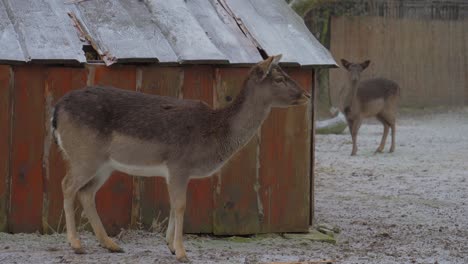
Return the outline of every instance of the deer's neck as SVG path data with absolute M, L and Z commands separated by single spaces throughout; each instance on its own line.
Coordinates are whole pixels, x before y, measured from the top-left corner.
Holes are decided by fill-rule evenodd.
M 354 112 L 358 110 L 357 108 L 359 107 L 359 101 L 357 97 L 358 87 L 359 80 L 352 80 L 350 89 L 351 88 L 347 97 L 348 97 L 347 102 L 348 100 L 347 105 L 349 105 L 352 112 Z
M 247 80 L 244 85 L 243 89 L 232 104 L 221 111 L 226 120 L 229 131 L 227 141 L 229 145 L 229 149 L 234 150 L 234 151 L 248 143 L 248 142 L 256 133 L 270 112 L 272 103 L 266 96 L 262 96 L 260 89 L 256 89 L 255 85 Z

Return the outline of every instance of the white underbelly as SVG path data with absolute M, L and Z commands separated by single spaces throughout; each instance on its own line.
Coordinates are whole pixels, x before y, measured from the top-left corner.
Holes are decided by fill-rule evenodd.
M 110 165 L 116 170 L 126 173 L 130 175 L 141 176 L 145 176 L 149 177 L 160 176 L 167 178 L 169 177 L 169 173 L 168 168 L 166 164 L 150 165 L 132 165 L 121 163 L 115 160 L 111 159 L 110 160 Z

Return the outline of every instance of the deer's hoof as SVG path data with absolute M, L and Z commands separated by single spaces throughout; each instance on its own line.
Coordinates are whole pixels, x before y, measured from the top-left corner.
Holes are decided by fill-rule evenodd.
M 377 149 L 374 153 L 374 154 L 378 154 L 383 152 L 383 149 L 379 149 L 381 148 Z
M 124 253 L 124 250 L 114 242 L 110 240 L 108 241 L 107 241 L 106 245 L 103 246 L 110 252 L 113 253 Z
M 84 248 L 80 247 L 78 248 L 73 248 L 75 254 L 86 254 L 86 250 L 85 252 Z
M 82 246 L 80 240 L 75 238 L 71 238 L 73 239 L 69 239 L 70 246 L 71 246 L 75 254 L 85 254 L 86 252 Z
M 180 262 L 189 262 L 189 258 L 188 260 L 185 249 L 181 248 L 180 250 L 176 250 L 176 259 Z
M 188 260 L 187 256 L 183 256 L 181 257 L 177 257 L 177 260 L 180 262 L 184 263 L 188 263 L 189 262 L 189 258 Z
M 176 251 L 174 247 L 172 246 L 170 246 L 172 245 L 168 243 L 167 245 L 169 250 L 170 250 L 171 254 L 174 255 L 175 255 Z
M 125 252 L 122 248 L 118 247 L 116 248 L 106 248 L 110 251 L 108 252 L 115 253 L 123 253 Z

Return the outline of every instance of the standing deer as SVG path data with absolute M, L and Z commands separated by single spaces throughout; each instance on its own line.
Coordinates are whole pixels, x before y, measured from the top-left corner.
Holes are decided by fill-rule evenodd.
M 95 203 L 95 195 L 114 170 L 137 176 L 160 176 L 165 177 L 168 187 L 171 208 L 166 236 L 166 241 L 169 248 L 179 261 L 188 261 L 183 243 L 183 221 L 186 204 L 186 193 L 189 179 L 208 177 L 218 170 L 255 135 L 263 122 L 269 114 L 272 107 L 284 107 L 307 103 L 311 97 L 277 65 L 282 55 L 270 57 L 254 66 L 245 80 L 241 92 L 230 106 L 215 110 L 200 101 L 179 99 L 152 95 L 104 87 L 89 87 L 71 92 L 62 97 L 55 106 L 52 124 L 55 138 L 70 168 L 62 183 L 68 241 L 76 253 L 85 253 L 76 231 L 74 213 L 74 201 L 77 196 L 100 244 L 112 252 L 122 252 L 121 248 L 108 236 L 97 213 Z
M 352 138 L 353 145 L 351 155 L 356 155 L 357 149 L 357 135 L 363 119 L 374 116 L 383 124 L 384 128 L 383 134 L 380 145 L 375 152 L 380 154 L 384 149 L 386 140 L 390 126 L 392 131 L 392 138 L 390 152 L 395 151 L 395 126 L 400 90 L 398 84 L 393 81 L 383 78 L 374 78 L 361 81 L 360 76 L 361 72 L 369 66 L 370 62 L 369 59 L 362 63 L 351 63 L 344 59 L 340 59 L 342 64 L 348 72 L 349 82 L 348 87 L 348 92 L 345 98 L 344 105 L 344 112 Z

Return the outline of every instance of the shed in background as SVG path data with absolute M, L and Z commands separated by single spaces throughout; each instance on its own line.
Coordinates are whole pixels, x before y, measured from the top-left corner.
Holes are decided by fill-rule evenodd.
M 67 92 L 88 85 L 108 85 L 139 92 L 202 100 L 216 108 L 225 106 L 237 95 L 250 67 L 266 56 L 282 53 L 285 70 L 306 89 L 313 92 L 314 67 L 333 67 L 335 63 L 329 52 L 311 35 L 301 19 L 281 0 L 207 0 L 135 1 L 115 0 L 89 1 L 67 4 L 62 0 L 5 0 L 0 3 L 0 45 L 7 48 L 0 49 L 0 130 L 5 132 L 0 141 L 0 230 L 11 232 L 61 232 L 64 228 L 61 181 L 66 172 L 65 165 L 51 135 L 49 119 L 54 103 Z M 307 231 L 313 211 L 313 109 L 310 105 L 273 110 L 256 137 L 223 168 L 211 178 L 190 181 L 188 192 L 188 200 L 184 231 L 192 233 L 237 234 Z M 133 177 L 116 172 L 99 191 L 96 199 L 98 211 L 109 233 L 116 234 L 123 228 L 143 226 L 148 228 L 156 221 L 162 221 L 167 217 L 169 209 L 167 189 L 163 178 L 145 178 Z

